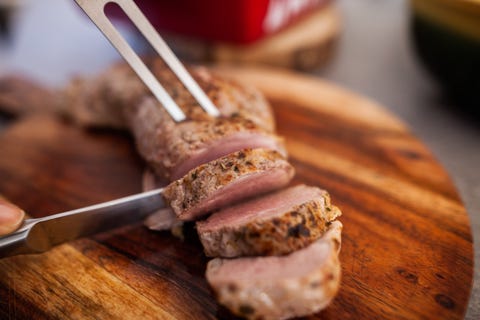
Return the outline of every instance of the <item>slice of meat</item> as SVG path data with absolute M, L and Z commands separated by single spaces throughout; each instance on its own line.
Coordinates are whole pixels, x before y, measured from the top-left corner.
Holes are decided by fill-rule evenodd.
M 246 149 L 233 153 L 200 166 L 190 171 L 182 178 L 167 186 L 163 194 L 167 202 L 181 220 L 194 220 L 205 214 L 247 198 L 281 188 L 288 184 L 294 175 L 294 169 L 285 159 L 282 155 L 275 151 L 264 149 Z
M 233 257 L 249 255 L 282 255 L 302 248 L 311 243 L 323 235 L 329 223 L 341 215 L 340 210 L 331 204 L 329 194 L 325 191 L 318 188 L 301 185 L 293 187 L 250 200 L 224 209 L 211 215 L 207 220 L 197 222 L 197 231 L 207 256 L 214 257 Z
M 181 123 L 176 123 L 171 119 L 163 108 L 159 107 L 157 102 L 151 98 L 146 98 L 140 105 L 130 111 L 129 118 L 131 129 L 134 135 L 139 152 L 148 162 L 158 175 L 173 180 L 179 179 L 193 168 L 236 151 L 248 148 L 263 148 L 275 150 L 286 156 L 283 139 L 260 128 L 251 121 L 240 117 L 220 118 L 203 121 L 185 121 Z
M 149 90 L 126 63 L 118 63 L 96 77 L 82 79 L 78 77 L 59 93 L 62 97 L 58 100 L 64 110 L 71 112 L 72 117 L 84 125 L 101 126 L 127 126 L 129 119 L 120 120 L 123 110 L 133 107 L 133 111 L 141 103 L 144 98 L 153 96 Z M 270 132 L 274 131 L 273 113 L 269 105 L 260 93 L 254 88 L 221 77 L 212 73 L 204 67 L 188 67 L 189 72 L 218 108 L 222 116 L 227 118 L 235 116 L 252 121 L 260 128 Z M 160 59 L 146 58 L 146 64 L 166 90 L 185 112 L 189 120 L 200 121 L 211 120 L 211 117 L 206 114 L 177 78 Z
M 188 120 L 176 124 L 127 64 L 118 64 L 96 77 L 84 79 L 76 78 L 63 91 L 52 93 L 24 80 L 8 79 L 0 80 L 0 107 L 15 113 L 49 110 L 67 115 L 79 124 L 86 126 L 104 126 L 118 128 L 127 128 L 133 133 L 139 152 L 159 176 L 171 181 L 178 179 L 195 167 L 233 152 L 248 148 L 267 148 L 286 154 L 283 140 L 274 134 L 274 117 L 269 104 L 257 90 L 220 77 L 201 67 L 193 67 L 188 70 L 221 112 L 220 118 L 213 118 L 200 108 L 198 104 L 176 77 L 164 64 L 160 59 L 147 59 L 146 63 L 168 92 L 186 114 Z
M 228 125 L 224 125 L 225 131 L 218 131 L 218 129 L 222 129 L 222 125 L 209 124 L 207 130 L 203 131 L 196 128 L 188 129 L 183 127 L 181 133 L 184 128 L 187 135 L 184 135 L 185 140 L 182 139 L 175 150 L 172 149 L 170 154 L 174 155 L 178 161 L 171 171 L 171 178 L 176 179 L 180 178 L 193 168 L 210 161 L 240 150 L 261 148 L 274 150 L 285 156 L 287 155 L 286 150 L 283 144 L 283 139 L 275 135 L 248 129 L 235 130 L 235 124 L 231 121 Z M 210 128 L 216 129 L 213 135 L 210 135 Z M 189 137 L 193 141 L 186 141 Z M 197 144 L 198 148 L 191 148 Z M 199 127 L 196 123 L 193 127 Z M 178 152 L 183 149 L 186 152 Z
M 332 300 L 339 288 L 340 278 L 340 267 L 338 255 L 340 249 L 342 224 L 338 221 L 333 221 L 323 237 L 303 249 L 284 256 L 255 257 L 231 259 L 215 258 L 208 263 L 206 273 L 207 281 L 213 289 L 219 302 L 224 305 L 235 314 L 250 319 L 285 319 L 297 316 L 305 316 L 319 311 L 326 307 Z
M 70 85 L 64 92 L 63 104 L 71 106 L 73 117 L 85 124 L 92 123 L 97 125 L 103 123 L 113 126 L 119 126 L 121 118 L 133 134 L 140 154 L 154 169 L 156 174 L 172 181 L 180 178 L 190 170 L 209 161 L 246 148 L 268 148 L 286 154 L 282 139 L 273 135 L 274 125 L 273 113 L 268 103 L 258 91 L 211 74 L 206 68 L 190 68 L 191 73 L 220 111 L 221 117 L 213 118 L 200 108 L 198 104 L 170 70 L 158 59 L 148 59 L 147 63 L 167 91 L 187 115 L 187 120 L 176 124 L 128 66 L 120 63 L 93 80 L 83 81 L 78 80 Z

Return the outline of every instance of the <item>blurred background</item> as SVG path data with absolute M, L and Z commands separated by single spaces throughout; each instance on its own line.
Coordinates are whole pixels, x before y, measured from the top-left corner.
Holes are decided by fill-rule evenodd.
M 480 319 L 480 156 L 480 0 L 247 0 L 237 1 L 207 0 L 200 1 L 182 0 L 172 1 L 144 0 L 139 4 L 179 56 L 190 62 L 254 64 L 291 69 L 327 79 L 378 102 L 396 116 L 402 119 L 411 129 L 434 153 L 450 174 L 456 185 L 470 215 L 475 244 L 475 283 L 466 319 Z M 71 0 L 0 0 L 0 76 L 11 73 L 20 73 L 50 86 L 63 86 L 72 76 L 94 74 L 121 58 Z M 148 53 L 149 48 L 113 5 L 107 9 L 127 39 L 139 52 Z M 0 129 L 8 125 L 9 118 L 0 114 Z

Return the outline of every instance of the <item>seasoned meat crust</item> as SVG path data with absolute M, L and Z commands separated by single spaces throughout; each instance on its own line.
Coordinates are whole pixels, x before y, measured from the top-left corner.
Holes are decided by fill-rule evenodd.
M 293 317 L 305 316 L 319 311 L 326 307 L 337 293 L 340 283 L 340 267 L 338 255 L 340 249 L 342 224 L 338 221 L 333 221 L 323 237 L 305 248 L 284 256 L 255 257 L 231 259 L 215 258 L 208 263 L 206 273 L 207 280 L 214 291 L 219 302 L 237 315 L 250 319 L 285 319 Z
M 145 62 L 170 95 L 185 113 L 187 117 L 186 121 L 175 123 L 168 114 L 128 65 L 121 63 L 115 65 L 96 77 L 74 79 L 64 90 L 54 93 L 43 89 L 27 81 L 0 80 L 0 84 L 6 87 L 6 93 L 0 87 L 0 104 L 12 112 L 25 112 L 19 106 L 26 89 L 46 99 L 31 99 L 27 105 L 33 105 L 30 111 L 50 111 L 62 113 L 81 125 L 121 128 L 128 128 L 133 134 L 140 153 L 158 175 L 169 182 L 178 179 L 197 166 L 236 151 L 248 148 L 263 148 L 270 149 L 286 154 L 282 139 L 274 134 L 274 120 L 272 111 L 268 103 L 257 90 L 213 74 L 204 67 L 190 67 L 189 71 L 220 111 L 221 116 L 217 118 L 211 117 L 203 110 L 175 76 L 160 59 L 148 58 Z M 45 100 L 49 103 L 41 103 Z
M 179 123 L 175 123 L 166 112 L 153 98 L 145 98 L 142 103 L 134 108 L 129 108 L 130 112 L 129 119 L 132 133 L 134 134 L 138 150 L 154 170 L 157 175 L 165 177 L 170 180 L 175 180 L 180 178 L 190 170 L 199 165 L 236 151 L 246 148 L 265 148 L 276 150 L 282 154 L 286 155 L 283 139 L 260 128 L 250 120 L 237 116 L 233 116 L 229 118 L 217 118 L 206 121 L 186 121 Z
M 72 114 L 72 117 L 80 123 L 89 126 L 110 126 L 123 127 L 128 126 L 128 118 L 123 117 L 123 109 L 138 106 L 144 98 L 153 96 L 149 90 L 126 63 L 118 63 L 96 77 L 83 79 L 78 78 L 71 82 L 63 91 L 58 101 L 65 111 Z M 249 120 L 270 133 L 274 131 L 273 115 L 270 107 L 261 94 L 255 89 L 221 77 L 213 74 L 204 67 L 191 67 L 187 69 L 193 77 L 221 112 L 222 116 L 228 118 L 234 116 Z M 213 119 L 203 111 L 177 78 L 160 59 L 146 58 L 146 64 L 166 90 L 183 110 L 189 120 L 200 121 Z
M 277 189 L 288 184 L 294 173 L 294 169 L 285 159 L 282 155 L 275 151 L 263 149 L 246 149 L 238 151 L 195 168 L 190 171 L 182 178 L 175 181 L 166 187 L 163 194 L 166 201 L 181 220 L 192 220 L 221 207 L 235 203 L 236 201 Z
M 210 257 L 228 257 L 266 255 L 280 255 L 289 253 L 302 248 L 311 243 L 323 235 L 330 223 L 342 214 L 339 209 L 330 203 L 330 196 L 326 191 L 303 185 L 283 190 L 229 207 L 210 216 L 207 220 L 197 222 L 197 230 L 206 255 Z M 288 198 L 297 197 L 302 193 L 307 194 L 307 201 L 302 198 L 300 202 Z M 271 214 L 275 206 L 283 205 L 279 211 Z M 287 201 L 292 203 L 286 206 L 283 202 Z
M 94 79 L 73 81 L 64 91 L 59 100 L 64 109 L 78 122 L 85 125 L 106 125 L 116 127 L 126 126 L 133 133 L 139 152 L 154 170 L 156 174 L 170 181 L 178 179 L 196 166 L 245 148 L 267 148 L 286 154 L 282 139 L 274 135 L 274 117 L 269 105 L 258 91 L 212 74 L 204 68 L 196 67 L 189 69 L 192 75 L 217 107 L 222 115 L 218 118 L 213 118 L 203 110 L 170 70 L 158 59 L 148 59 L 147 64 L 171 96 L 177 103 L 187 116 L 186 121 L 175 123 L 168 114 L 128 66 L 121 64 L 116 65 Z
M 81 125 L 86 126 L 128 128 L 128 118 L 125 118 L 124 110 L 129 107 L 136 108 L 146 97 L 152 97 L 151 93 L 129 66 L 123 62 L 119 62 L 98 75 L 91 77 L 76 77 L 63 89 L 55 91 L 47 89 L 25 78 L 17 76 L 10 76 L 0 77 L 0 109 L 13 114 L 25 114 L 35 112 L 51 112 L 62 113 Z M 239 117 L 250 121 L 260 128 L 268 132 L 274 132 L 274 122 L 272 110 L 260 92 L 252 87 L 220 76 L 204 67 L 193 66 L 187 68 L 189 72 L 217 107 L 224 118 Z M 187 120 L 198 121 L 208 121 L 213 119 L 203 111 L 173 73 L 166 66 L 160 58 L 147 57 L 143 60 L 155 76 L 186 114 Z

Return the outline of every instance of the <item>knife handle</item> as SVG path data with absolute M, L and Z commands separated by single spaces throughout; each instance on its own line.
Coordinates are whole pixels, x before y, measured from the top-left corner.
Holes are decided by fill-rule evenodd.
M 25 220 L 21 228 L 15 232 L 0 239 L 0 259 L 4 257 L 20 254 L 37 253 L 45 252 L 52 247 L 68 241 L 106 231 L 143 220 L 149 214 L 157 210 L 166 207 L 162 195 L 163 189 L 161 188 L 82 208 L 40 218 Z

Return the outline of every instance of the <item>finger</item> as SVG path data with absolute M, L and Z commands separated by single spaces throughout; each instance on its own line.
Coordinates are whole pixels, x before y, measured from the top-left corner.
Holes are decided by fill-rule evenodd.
M 25 212 L 16 206 L 12 204 L 5 199 L 0 196 L 0 236 L 5 235 L 14 231 L 20 226 L 25 216 Z

